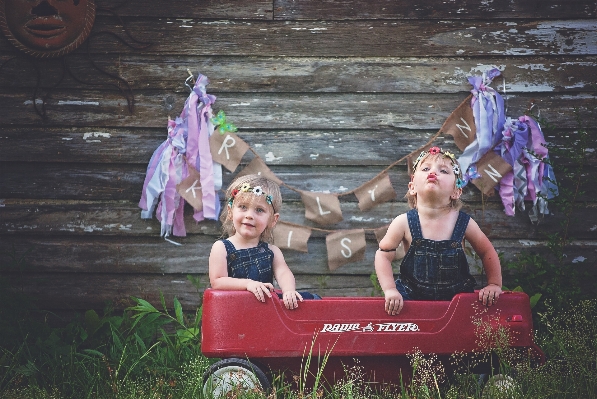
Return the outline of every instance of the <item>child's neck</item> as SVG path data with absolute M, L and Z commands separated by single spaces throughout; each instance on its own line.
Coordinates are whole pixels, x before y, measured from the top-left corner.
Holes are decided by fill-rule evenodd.
M 421 231 L 424 238 L 438 241 L 450 239 L 453 231 L 457 216 L 457 211 L 448 205 L 439 206 L 437 207 L 417 204 L 417 210 L 419 215 L 419 219 L 421 227 Z
M 236 249 L 244 249 L 256 247 L 259 243 L 260 242 L 260 238 L 253 238 L 249 239 L 245 238 L 237 232 L 232 236 L 227 239 L 234 245 Z

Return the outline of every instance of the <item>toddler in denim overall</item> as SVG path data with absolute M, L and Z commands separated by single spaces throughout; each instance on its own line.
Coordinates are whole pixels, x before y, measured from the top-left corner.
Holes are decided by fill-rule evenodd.
M 279 295 L 287 309 L 295 309 L 303 299 L 318 299 L 318 296 L 308 293 L 296 291 L 294 275 L 286 263 L 280 249 L 271 243 L 273 239 L 273 229 L 278 221 L 282 200 L 279 185 L 263 176 L 253 174 L 239 177 L 232 182 L 226 191 L 227 205 L 221 216 L 222 226 L 226 239 L 217 241 L 213 244 L 209 259 L 209 277 L 212 288 L 222 290 L 246 290 L 252 293 L 258 301 L 264 302 L 274 293 L 274 278 L 282 291 Z
M 248 279 L 273 284 L 273 274 L 272 265 L 274 254 L 267 242 L 260 242 L 256 247 L 237 250 L 229 240 L 223 239 L 227 254 L 227 260 L 228 276 L 240 279 Z M 319 295 L 303 291 L 299 293 L 303 299 L 320 299 Z M 283 295 L 279 294 L 280 298 Z
M 468 215 L 460 211 L 463 182 L 460 167 L 454 155 L 437 147 L 422 152 L 414 163 L 407 196 L 411 210 L 396 217 L 389 226 L 385 236 L 380 242 L 375 258 L 375 268 L 379 282 L 385 297 L 385 309 L 388 314 L 395 315 L 401 311 L 407 300 L 451 300 L 455 294 L 463 292 L 473 292 L 476 282 L 470 273 L 463 247 L 465 238 L 482 261 L 488 284 L 479 290 L 479 300 L 489 306 L 494 304 L 501 293 L 502 276 L 498 255 L 493 246 L 474 220 Z M 401 263 L 399 278 L 394 279 L 391 263 L 396 255 L 396 248 L 402 244 L 407 253 Z
M 476 283 L 474 278 L 470 275 L 468 262 L 462 247 L 465 231 L 471 217 L 463 212 L 459 212 L 458 218 L 450 240 L 435 241 L 423 238 L 418 213 L 415 208 L 406 213 L 412 238 L 411 245 L 401 264 L 399 277 L 395 282 L 397 288 L 404 300 L 414 299 L 423 300 L 450 300 L 456 294 L 462 292 L 473 292 Z

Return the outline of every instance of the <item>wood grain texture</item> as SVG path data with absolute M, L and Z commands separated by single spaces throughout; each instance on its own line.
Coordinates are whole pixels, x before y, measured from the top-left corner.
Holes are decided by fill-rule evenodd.
M 189 70 L 209 77 L 208 93 L 218 97 L 213 110 L 225 110 L 229 120 L 240 128 L 238 133 L 283 181 L 295 189 L 339 193 L 344 220 L 334 226 L 319 226 L 305 219 L 299 193 L 283 186 L 282 220 L 313 227 L 308 254 L 284 250 L 285 258 L 297 276 L 297 287 L 328 296 L 370 296 L 374 289 L 370 279 L 377 242 L 372 232 L 409 208 L 401 196 L 409 180 L 404 162 L 389 171 L 398 199 L 361 213 L 354 195 L 341 195 L 370 180 L 388 165 L 417 149 L 437 133 L 448 116 L 468 95 L 471 87 L 466 78 L 494 67 L 503 72 L 491 85 L 506 97 L 507 116 L 517 118 L 531 108 L 554 127 L 545 137 L 557 150 L 578 142 L 578 129 L 588 128 L 589 140 L 579 198 L 568 233 L 575 238 L 566 249 L 566 264 L 597 270 L 597 187 L 590 181 L 597 167 L 597 98 L 594 91 L 597 72 L 597 7 L 594 0 L 547 1 L 499 0 L 409 1 L 317 0 L 229 1 L 97 0 L 98 12 L 88 49 L 84 45 L 63 59 L 33 60 L 20 55 L 4 37 L 0 37 L 0 273 L 24 292 L 38 298 L 43 307 L 61 312 L 101 308 L 110 300 L 120 310 L 131 304 L 130 296 L 139 296 L 157 304 L 160 290 L 171 304 L 174 295 L 192 312 L 202 298 L 186 277 L 188 273 L 201 278 L 205 288 L 209 250 L 221 231 L 217 221 L 193 222 L 189 206 L 185 218 L 187 237 L 170 237 L 182 246 L 172 245 L 159 236 L 160 224 L 156 219 L 142 220 L 137 204 L 151 153 L 167 138 L 166 121 L 179 115 L 189 92 L 183 84 Z M 465 210 L 475 218 L 507 263 L 528 254 L 550 257 L 546 234 L 560 231 L 563 217 L 554 205 L 539 225 L 533 225 L 524 211 L 506 218 L 499 197 L 483 198 L 474 186 L 464 189 Z M 329 272 L 325 236 L 334 230 L 366 228 L 367 248 L 364 259 Z M 577 189 L 563 174 L 563 167 L 576 167 L 578 160 L 554 157 L 555 173 L 563 189 Z M 123 92 L 124 84 L 100 72 L 94 65 L 127 81 L 135 95 L 135 111 L 129 112 Z M 45 97 L 46 120 L 39 118 L 32 103 L 39 73 L 37 107 Z M 440 136 L 434 143 L 459 154 L 452 140 Z M 22 272 L 14 269 L 14 257 L 24 259 Z M 236 173 L 224 172 L 224 186 L 230 182 Z M 471 258 L 471 269 L 478 278 L 480 270 Z M 243 165 L 255 156 L 247 152 Z M 112 7 L 120 20 L 106 11 Z M 151 43 L 143 49 L 139 42 Z
M 201 73 L 209 78 L 208 92 L 224 97 L 231 93 L 305 93 L 322 92 L 345 93 L 462 93 L 472 89 L 466 77 L 480 74 L 488 68 L 497 67 L 503 74 L 491 85 L 502 93 L 505 82 L 506 93 L 593 92 L 592 77 L 597 64 L 597 57 L 593 56 L 503 56 L 430 58 L 366 57 L 335 58 L 331 57 L 303 57 L 167 56 L 126 54 L 104 55 L 95 61 L 102 69 L 121 75 L 130 84 L 134 91 L 150 88 L 175 92 L 174 96 L 186 96 L 188 90 L 184 83 L 190 69 L 194 74 Z M 33 89 L 36 83 L 34 79 L 23 79 L 23 76 L 34 76 L 35 71 L 32 65 L 14 60 L 3 67 L 0 81 L 4 87 L 27 88 Z M 95 85 L 109 83 L 109 79 L 98 73 L 92 73 L 87 57 L 81 54 L 74 54 L 67 60 L 73 75 L 81 80 Z M 56 60 L 39 61 L 44 70 L 44 87 L 59 80 L 62 74 L 61 64 Z M 79 89 L 94 87 L 80 82 L 67 75 L 60 84 L 60 88 Z
M 167 18 L 141 19 L 133 18 L 125 19 L 124 24 L 136 41 L 152 44 L 146 48 L 135 48 L 125 43 L 136 44 L 124 36 L 121 25 L 115 25 L 113 19 L 106 17 L 98 17 L 89 40 L 90 53 L 92 57 L 108 54 L 138 54 L 202 56 L 267 56 L 320 57 L 415 57 L 530 56 L 597 55 L 595 19 L 571 20 L 524 20 L 512 21 L 492 20 L 484 21 L 455 19 L 439 21 L 422 20 L 394 21 L 373 20 L 369 21 L 259 21 L 225 20 L 220 21 Z M 14 55 L 15 51 L 6 40 L 0 40 L 0 54 L 7 52 Z M 109 30 L 125 40 L 120 40 L 109 34 L 92 35 Z
M 258 95 L 239 93 L 220 97 L 214 105 L 214 110 L 225 110 L 228 119 L 242 129 L 319 129 L 323 127 L 336 130 L 354 129 L 365 130 L 385 128 L 438 130 L 453 110 L 467 97 L 466 93 L 458 94 L 439 94 L 432 96 L 425 94 L 394 94 L 282 93 Z M 136 93 L 135 111 L 130 115 L 125 100 L 118 93 L 94 91 L 69 91 L 55 90 L 46 105 L 47 117 L 45 121 L 35 114 L 29 92 L 22 90 L 1 90 L 0 95 L 0 124 L 7 125 L 80 127 L 91 126 L 102 127 L 165 128 L 169 116 L 175 118 L 183 107 L 186 96 L 173 97 L 170 93 L 145 91 Z M 564 95 L 548 93 L 525 93 L 507 96 L 509 113 L 515 117 L 522 115 L 532 106 L 541 111 L 541 116 L 559 128 L 570 129 L 577 127 L 574 112 L 575 108 L 588 126 L 594 125 L 597 117 L 592 111 L 596 101 L 593 95 L 584 93 Z

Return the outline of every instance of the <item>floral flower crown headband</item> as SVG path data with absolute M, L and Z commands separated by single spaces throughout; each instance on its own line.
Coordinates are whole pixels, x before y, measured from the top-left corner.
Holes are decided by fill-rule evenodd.
M 453 171 L 456 177 L 456 187 L 461 188 L 465 185 L 459 165 L 456 159 L 454 154 L 448 151 L 443 151 L 438 147 L 433 147 L 428 150 L 421 152 L 417 159 L 415 161 L 413 165 L 413 174 L 417 168 L 420 162 L 428 155 L 436 155 L 441 154 L 446 158 L 450 159 L 452 166 Z
M 245 183 L 238 189 L 233 189 L 231 192 L 231 196 L 228 201 L 228 205 L 232 207 L 234 200 L 239 193 L 251 193 L 256 196 L 260 196 L 265 195 L 265 199 L 267 204 L 272 205 L 273 209 L 273 199 L 272 195 L 270 195 L 264 192 L 261 186 L 251 187 L 250 183 Z

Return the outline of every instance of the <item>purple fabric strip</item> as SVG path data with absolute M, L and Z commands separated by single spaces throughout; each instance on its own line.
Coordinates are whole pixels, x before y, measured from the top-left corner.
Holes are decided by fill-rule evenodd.
M 155 150 L 149 162 L 143 186 L 141 198 L 138 205 L 140 208 L 146 211 L 150 211 L 151 207 L 155 204 L 148 204 L 147 197 L 148 184 L 154 175 L 157 167 L 160 163 L 161 158 L 165 148 L 169 145 L 168 140 L 166 140 Z

